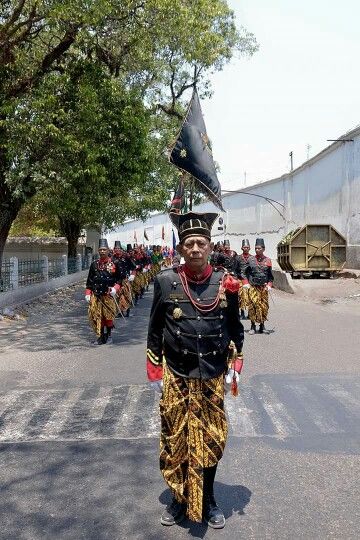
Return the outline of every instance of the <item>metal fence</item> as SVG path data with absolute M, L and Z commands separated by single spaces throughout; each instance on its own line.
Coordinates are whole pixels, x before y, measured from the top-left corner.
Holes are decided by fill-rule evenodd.
M 35 260 L 18 260 L 18 286 L 21 287 L 36 283 L 43 281 L 43 269 L 42 260 L 39 258 Z
M 13 263 L 9 260 L 3 260 L 1 265 L 0 284 L 0 292 L 4 292 L 12 289 L 12 286 L 11 282 L 10 277 L 12 273 Z
M 65 256 L 55 259 L 50 259 L 46 256 L 42 256 L 35 259 L 23 260 L 14 257 L 2 261 L 0 277 L 0 293 L 37 283 L 60 277 L 68 274 L 72 274 L 89 268 L 92 261 L 92 256 L 79 256 L 72 258 Z

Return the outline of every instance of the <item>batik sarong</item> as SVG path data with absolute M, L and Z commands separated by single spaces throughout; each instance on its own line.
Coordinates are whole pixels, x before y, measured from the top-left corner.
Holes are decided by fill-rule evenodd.
M 88 309 L 88 315 L 90 323 L 95 333 L 99 336 L 101 335 L 101 330 L 104 325 L 106 321 L 111 321 L 117 316 L 118 310 L 114 299 L 110 296 L 106 296 L 96 297 L 95 295 L 91 295 L 91 297 Z
M 243 310 L 247 310 L 249 306 L 249 289 L 250 288 L 241 286 L 239 290 L 238 297 L 239 295 L 239 309 Z
M 249 318 L 252 322 L 259 323 L 264 323 L 267 319 L 268 312 L 269 308 L 268 295 L 268 290 L 264 287 L 259 287 L 251 286 L 249 290 L 249 303 L 248 312 Z
M 203 469 L 216 465 L 223 455 L 228 431 L 227 422 L 224 410 L 224 374 L 210 380 L 188 379 L 174 375 L 164 364 L 163 385 L 163 393 L 160 403 L 161 427 L 160 452 L 160 468 L 164 478 L 176 500 L 187 505 L 187 514 L 190 519 L 197 522 L 202 522 L 203 502 Z

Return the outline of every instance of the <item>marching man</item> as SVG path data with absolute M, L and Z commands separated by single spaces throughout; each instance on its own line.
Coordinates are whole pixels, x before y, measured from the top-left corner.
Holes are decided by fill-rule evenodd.
M 264 254 L 265 248 L 265 244 L 263 238 L 257 238 L 255 245 L 255 256 L 250 256 L 246 265 L 243 270 L 243 288 L 249 289 L 249 317 L 251 321 L 251 327 L 249 334 L 256 334 L 256 323 L 259 323 L 259 334 L 264 333 L 268 335 L 269 331 L 265 329 L 265 322 L 267 318 L 269 307 L 269 291 L 272 287 L 273 283 L 272 264 L 271 259 Z
M 112 342 L 111 332 L 114 325 L 113 321 L 117 314 L 118 310 L 117 303 L 115 299 L 121 286 L 122 280 L 126 278 L 126 274 L 120 265 L 113 261 L 109 254 L 108 244 L 106 239 L 100 239 L 98 252 L 100 257 L 90 265 L 89 272 L 86 284 L 85 299 L 89 303 L 88 313 L 90 323 L 97 336 L 97 340 L 93 343 L 99 345 Z
M 212 249 L 211 238 L 211 229 L 218 214 L 190 212 L 186 214 L 170 213 L 170 219 L 178 231 L 180 242 L 176 249 L 186 263 L 163 271 L 154 280 L 154 296 L 149 325 L 147 347 L 147 373 L 152 385 L 162 393 L 160 404 L 161 428 L 160 453 L 160 469 L 173 497 L 161 518 L 161 524 L 170 526 L 180 522 L 186 515 L 195 522 L 205 521 L 211 528 L 224 528 L 226 518 L 214 499 L 214 481 L 218 463 L 224 452 L 228 430 L 224 407 L 224 392 L 226 384 L 237 382 L 242 365 L 243 327 L 239 317 L 238 300 L 239 281 L 222 269 L 215 270 L 207 261 Z

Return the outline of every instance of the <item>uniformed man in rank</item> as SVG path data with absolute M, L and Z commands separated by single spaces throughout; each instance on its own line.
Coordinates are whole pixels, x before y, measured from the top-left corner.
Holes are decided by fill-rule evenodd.
M 255 256 L 250 256 L 242 271 L 243 288 L 248 289 L 249 299 L 249 317 L 251 321 L 251 326 L 249 334 L 256 334 L 256 323 L 259 323 L 259 334 L 264 333 L 268 335 L 269 331 L 265 329 L 265 322 L 267 319 L 269 307 L 269 298 L 268 300 L 269 291 L 272 287 L 273 283 L 272 264 L 271 259 L 264 254 L 265 248 L 265 244 L 263 238 L 257 238 L 255 245 Z
M 88 312 L 90 323 L 97 336 L 97 340 L 93 343 L 99 345 L 112 342 L 111 333 L 118 310 L 118 306 L 115 299 L 120 288 L 122 281 L 126 276 L 121 266 L 114 262 L 109 255 L 109 251 L 108 244 L 106 239 L 100 239 L 98 252 L 100 257 L 90 265 L 86 286 L 85 298 L 89 305 Z
M 245 269 L 248 263 L 248 261 L 251 255 L 250 252 L 250 243 L 248 239 L 242 239 L 242 253 L 238 257 L 239 265 L 238 276 L 240 277 L 244 275 Z M 247 317 L 245 313 L 248 309 L 249 303 L 249 289 L 246 287 L 241 287 L 239 294 L 239 303 L 241 319 L 246 319 Z
M 160 455 L 160 469 L 173 497 L 161 518 L 162 525 L 172 525 L 181 521 L 186 515 L 192 520 L 198 522 L 205 520 L 211 528 L 222 528 L 225 524 L 224 514 L 215 501 L 213 488 L 217 465 L 223 454 L 228 431 L 224 408 L 225 375 L 227 382 L 237 381 L 242 363 L 243 327 L 239 317 L 238 300 L 239 281 L 222 269 L 217 270 L 207 263 L 211 250 L 211 228 L 218 215 L 211 213 L 199 214 L 190 212 L 186 214 L 170 214 L 171 221 L 178 230 L 180 242 L 176 249 L 185 261 L 184 265 L 162 271 L 154 280 L 154 296 L 149 325 L 147 347 L 147 374 L 153 386 L 162 392 L 160 404 L 161 426 Z M 237 348 L 232 360 L 229 364 L 229 349 L 234 343 Z

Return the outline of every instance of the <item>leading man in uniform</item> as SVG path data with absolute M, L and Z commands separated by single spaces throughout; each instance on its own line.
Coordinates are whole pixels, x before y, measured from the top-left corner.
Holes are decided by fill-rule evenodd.
M 172 495 L 172 502 L 167 507 L 161 518 L 162 525 L 172 525 L 181 521 L 186 515 L 195 522 L 206 521 L 211 528 L 222 528 L 225 524 L 224 514 L 216 502 L 213 488 L 217 465 L 223 454 L 228 431 L 224 408 L 225 374 L 236 380 L 242 364 L 243 328 L 239 315 L 238 302 L 239 282 L 223 269 L 216 270 L 207 262 L 211 251 L 211 228 L 218 215 L 212 213 L 198 214 L 190 212 L 186 214 L 171 213 L 170 217 L 179 234 L 180 243 L 176 249 L 185 261 L 184 265 L 162 271 L 156 278 L 154 284 L 154 296 L 149 325 L 147 348 L 147 369 L 149 381 L 162 392 L 160 404 L 161 426 L 160 455 L 160 469 Z M 237 352 L 229 365 L 229 349 L 234 343 Z

